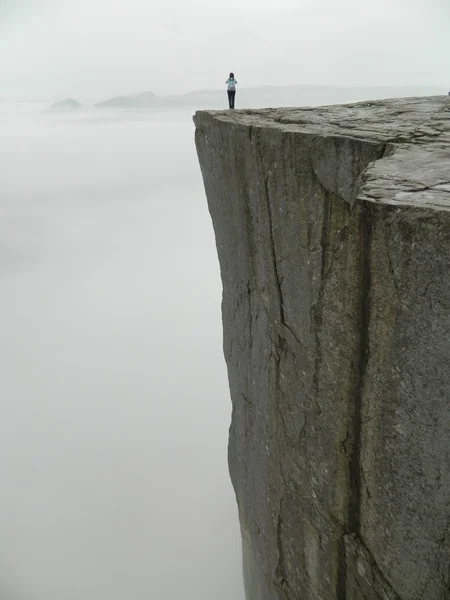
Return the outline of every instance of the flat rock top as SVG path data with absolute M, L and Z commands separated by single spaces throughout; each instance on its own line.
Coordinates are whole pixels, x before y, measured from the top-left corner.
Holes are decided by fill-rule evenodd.
M 450 210 L 450 96 L 396 99 L 312 108 L 286 108 L 253 110 L 199 111 L 194 118 L 198 128 L 214 120 L 255 128 L 274 129 L 307 135 L 344 137 L 391 145 L 389 154 L 369 166 L 357 199 L 373 202 L 429 208 L 436 210 Z

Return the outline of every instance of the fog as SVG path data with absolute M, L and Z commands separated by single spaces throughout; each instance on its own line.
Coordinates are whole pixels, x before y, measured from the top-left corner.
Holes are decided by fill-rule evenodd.
M 243 598 L 237 510 L 226 464 L 227 432 L 231 410 L 221 345 L 221 287 L 213 235 L 193 143 L 193 126 L 190 112 L 165 114 L 43 115 L 36 105 L 0 104 L 0 331 L 1 396 L 0 447 L 0 597 L 4 600 L 115 600 L 142 598 L 165 600 L 239 600 Z
M 2 413 L 0 424 L 0 600 L 117 600 L 147 598 L 162 600 L 243 600 L 238 514 L 227 468 L 227 438 L 231 407 L 222 350 L 221 285 L 214 238 L 193 141 L 194 130 L 191 110 L 101 110 L 85 105 L 77 113 L 47 113 L 49 103 L 6 101 L 0 104 L 0 402 Z M 247 91 L 242 98 L 250 107 L 269 101 L 303 104 L 378 97 L 403 90 L 280 89 Z M 221 102 L 215 94 L 201 96 L 204 102 Z
M 352 86 L 417 85 L 448 87 L 448 74 L 450 3 L 446 0 L 280 0 L 241 0 L 233 5 L 219 0 L 75 0 L 0 0 L 0 42 L 1 62 L 0 93 L 47 94 L 90 99 L 150 90 L 158 94 L 182 93 L 197 89 L 221 88 L 229 71 L 235 71 L 240 87 L 302 84 Z
M 449 87 L 448 71 L 450 10 L 448 0 L 300 0 L 242 0 L 237 5 L 201 0 L 0 0 L 0 397 L 0 600 L 244 600 L 237 510 L 226 461 L 231 408 L 222 349 L 220 279 L 212 228 L 194 148 L 192 114 L 193 108 L 226 106 L 225 80 L 231 70 L 239 80 L 236 107 L 320 104 L 404 95 L 446 94 Z M 97 110 L 92 105 L 115 96 L 149 91 L 164 99 L 147 111 Z M 45 113 L 49 106 L 69 97 L 80 102 L 77 113 Z M 208 91 L 177 98 L 196 89 Z

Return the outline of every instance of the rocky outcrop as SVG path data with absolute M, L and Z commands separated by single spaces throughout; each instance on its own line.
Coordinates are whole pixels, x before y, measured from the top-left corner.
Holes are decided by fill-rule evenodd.
M 385 101 L 315 109 L 201 112 L 195 116 L 197 149 L 215 232 L 223 285 L 224 348 L 233 408 L 229 445 L 230 472 L 238 502 L 243 544 L 244 578 L 248 600 L 442 600 L 450 597 L 450 102 L 446 96 Z

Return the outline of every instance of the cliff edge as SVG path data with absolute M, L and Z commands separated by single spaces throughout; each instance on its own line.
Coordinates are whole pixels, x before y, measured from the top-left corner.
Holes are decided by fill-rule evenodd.
M 244 581 L 248 600 L 449 600 L 450 594 L 450 101 L 446 96 L 382 101 L 311 109 L 270 109 L 255 111 L 198 112 L 195 117 L 197 149 L 216 238 L 223 285 L 224 352 L 227 364 L 233 411 L 229 444 L 229 468 L 238 503 L 243 544 Z

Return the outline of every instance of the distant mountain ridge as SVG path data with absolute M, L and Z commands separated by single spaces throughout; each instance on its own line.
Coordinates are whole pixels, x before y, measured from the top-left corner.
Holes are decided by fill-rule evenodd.
M 443 95 L 448 93 L 446 89 L 435 86 L 399 86 L 357 87 L 351 88 L 322 85 L 296 85 L 292 86 L 269 86 L 237 89 L 237 108 L 250 108 L 327 105 L 400 97 Z M 173 109 L 180 108 L 202 109 L 206 108 L 218 109 L 227 107 L 226 90 L 206 90 L 191 91 L 182 95 L 157 96 L 152 90 L 128 95 L 119 95 L 91 105 L 98 109 L 131 110 Z M 84 105 L 72 99 L 67 99 L 51 106 L 49 110 L 53 112 L 64 110 L 76 110 Z
M 123 96 L 116 96 L 108 100 L 93 104 L 97 108 L 143 108 L 154 107 L 160 105 L 163 98 L 160 98 L 150 91 L 145 91 L 147 92 Z
M 71 98 L 68 98 L 61 101 L 56 102 L 49 107 L 48 112 L 71 112 L 79 110 L 83 107 L 83 104 L 76 100 Z

